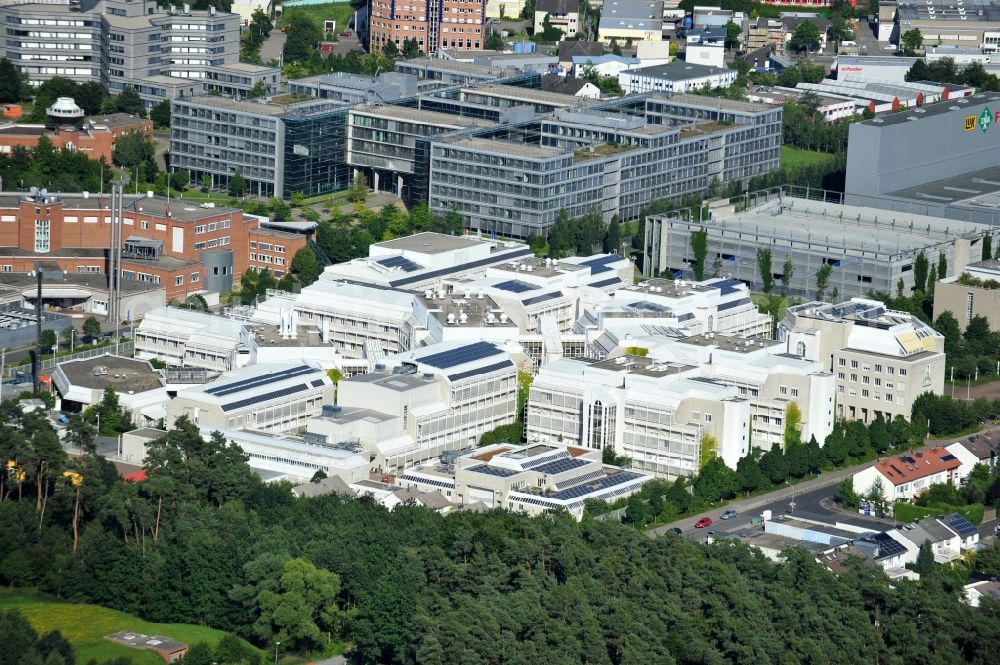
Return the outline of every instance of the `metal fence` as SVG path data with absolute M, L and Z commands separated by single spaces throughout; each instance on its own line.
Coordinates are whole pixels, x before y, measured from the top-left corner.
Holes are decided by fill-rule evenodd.
M 41 360 L 41 372 L 45 373 L 55 369 L 57 365 L 67 361 L 87 359 L 105 355 L 114 355 L 131 357 L 135 349 L 132 341 L 114 343 L 100 347 L 52 358 Z M 31 369 L 30 363 L 13 365 L 8 363 L 4 370 L 4 378 L 9 378 L 14 376 L 16 372 L 30 373 Z

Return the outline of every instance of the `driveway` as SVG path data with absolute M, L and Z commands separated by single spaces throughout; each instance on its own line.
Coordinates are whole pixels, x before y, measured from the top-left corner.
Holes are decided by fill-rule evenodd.
M 271 60 L 279 60 L 281 54 L 287 37 L 288 36 L 276 27 L 275 27 L 262 45 L 259 52 L 261 63 L 266 64 Z

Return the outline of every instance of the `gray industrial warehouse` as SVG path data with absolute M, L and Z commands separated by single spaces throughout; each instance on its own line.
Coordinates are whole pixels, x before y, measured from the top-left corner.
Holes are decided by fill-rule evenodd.
M 790 259 L 794 268 L 786 289 L 793 296 L 817 297 L 817 273 L 824 264 L 831 267 L 825 295 L 830 296 L 835 288 L 841 298 L 859 297 L 873 291 L 895 294 L 901 278 L 906 294 L 914 287 L 913 262 L 921 250 L 933 263 L 944 252 L 950 275 L 981 255 L 983 237 L 997 230 L 987 225 L 874 209 L 795 197 L 778 189 L 755 197 L 756 204 L 739 213 L 732 206 L 716 209 L 711 221 L 697 221 L 678 214 L 651 216 L 646 220 L 647 277 L 665 274 L 686 278 L 692 276 L 691 266 L 695 261 L 691 245 L 691 233 L 704 228 L 709 236 L 705 275 L 731 276 L 758 289 L 762 286 L 757 249 L 770 249 L 776 290 L 786 290 L 783 266 Z
M 850 128 L 845 190 L 847 204 L 868 206 L 885 210 L 1000 225 L 1000 93 L 984 93 L 943 102 L 854 124 Z

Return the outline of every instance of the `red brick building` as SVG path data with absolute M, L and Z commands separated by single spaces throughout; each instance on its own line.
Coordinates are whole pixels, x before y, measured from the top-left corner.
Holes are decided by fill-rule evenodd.
M 153 126 L 152 121 L 122 113 L 87 118 L 78 129 L 54 128 L 50 126 L 34 124 L 16 124 L 0 125 L 0 153 L 11 153 L 16 145 L 31 149 L 36 146 L 42 136 L 46 136 L 57 150 L 65 147 L 82 152 L 92 159 L 98 160 L 102 158 L 111 163 L 114 146 L 119 137 L 128 133 L 141 132 L 151 138 Z
M 443 48 L 471 50 L 480 50 L 484 48 L 487 34 L 485 12 L 486 0 L 395 0 L 372 0 L 370 7 L 369 31 L 371 48 L 380 50 L 391 41 L 402 52 L 405 39 L 415 38 L 424 54 L 432 54 Z
M 123 223 L 122 278 L 164 285 L 167 301 L 182 301 L 192 294 L 229 291 L 248 267 L 269 268 L 279 277 L 285 273 L 296 251 L 307 244 L 307 236 L 263 227 L 257 217 L 246 215 L 239 209 L 165 198 L 126 195 Z M 65 275 L 107 273 L 111 232 L 110 196 L 92 193 L 31 195 L 7 192 L 0 195 L 0 282 L 4 273 L 26 273 L 33 270 L 36 262 L 43 260 L 50 266 L 56 265 Z

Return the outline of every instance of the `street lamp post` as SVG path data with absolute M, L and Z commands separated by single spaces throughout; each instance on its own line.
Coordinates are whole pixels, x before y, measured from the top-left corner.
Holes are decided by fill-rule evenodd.
M 278 648 L 280 644 L 280 641 L 276 641 L 275 644 L 275 665 L 277 664 L 278 660 Z

